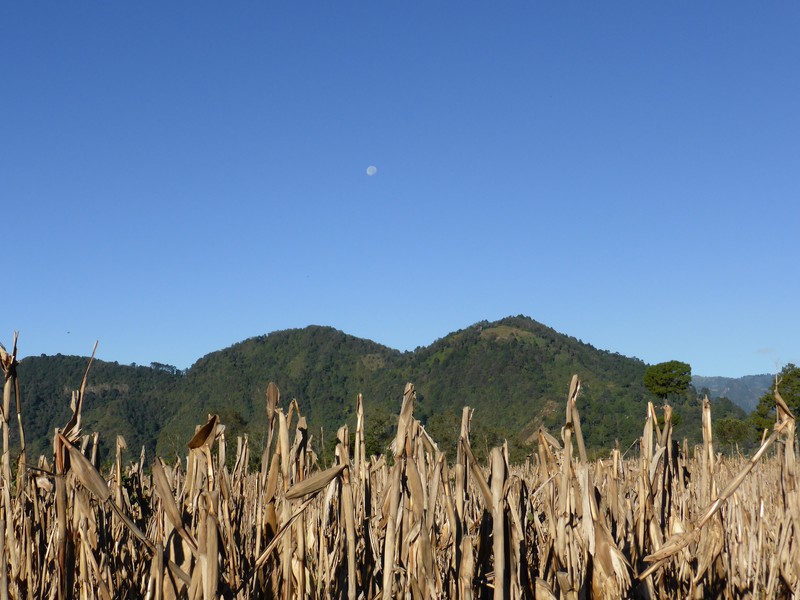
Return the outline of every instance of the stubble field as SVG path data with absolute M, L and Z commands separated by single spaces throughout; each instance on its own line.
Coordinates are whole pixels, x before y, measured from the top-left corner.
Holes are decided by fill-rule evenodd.
M 510 465 L 505 447 L 492 448 L 487 465 L 474 460 L 470 439 L 472 412 L 465 407 L 455 461 L 450 462 L 414 415 L 415 388 L 408 383 L 400 400 L 395 440 L 382 456 L 365 456 L 363 401 L 358 397 L 356 430 L 339 429 L 334 465 L 323 465 L 311 448 L 306 422 L 295 402 L 282 402 L 277 385 L 269 384 L 263 413 L 267 443 L 257 471 L 252 471 L 249 439 L 227 440 L 224 424 L 214 415 L 198 427 L 181 460 L 130 461 L 123 439 L 116 439 L 116 465 L 102 473 L 95 463 L 98 434 L 80 429 L 84 383 L 73 395 L 73 418 L 55 434 L 52 457 L 28 457 L 24 450 L 24 405 L 16 394 L 15 353 L 1 352 L 5 380 L 2 419 L 4 451 L 0 470 L 0 600 L 7 598 L 586 598 L 780 598 L 800 595 L 800 512 L 795 461 L 795 419 L 776 393 L 777 421 L 753 457 L 725 457 L 714 451 L 710 402 L 703 409 L 703 444 L 693 448 L 672 438 L 670 408 L 647 405 L 640 442 L 632 450 L 609 449 L 605 460 L 587 461 L 580 417 L 580 384 L 576 375 L 567 388 L 564 425 L 558 438 L 540 429 L 537 450 L 524 464 Z M 10 448 L 9 427 L 18 427 L 21 447 Z

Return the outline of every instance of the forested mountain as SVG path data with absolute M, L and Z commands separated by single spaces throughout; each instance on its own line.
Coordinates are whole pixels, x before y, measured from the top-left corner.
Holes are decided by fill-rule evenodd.
M 647 400 L 658 402 L 643 386 L 642 379 L 646 366 L 642 361 L 597 349 L 523 316 L 474 324 L 412 352 L 401 352 L 327 327 L 313 326 L 254 337 L 201 358 L 185 373 L 165 365 L 138 367 L 96 361 L 90 369 L 84 412 L 84 433 L 101 432 L 101 460 L 110 456 L 117 433 L 124 435 L 132 452 L 144 445 L 150 457 L 154 451 L 166 457 L 183 452 L 196 424 L 204 422 L 209 413 L 218 413 L 226 427 L 228 440 L 247 432 L 257 458 L 264 442 L 265 392 L 268 381 L 275 381 L 281 389 L 283 408 L 296 399 L 320 451 L 333 441 L 338 427 L 347 422 L 353 431 L 356 394 L 363 393 L 370 450 L 378 452 L 391 437 L 405 382 L 414 382 L 419 396 L 415 413 L 442 447 L 450 451 L 457 437 L 462 406 L 474 407 L 473 438 L 479 451 L 507 438 L 516 457 L 524 456 L 527 444 L 542 424 L 558 437 L 564 417 L 564 401 L 572 373 L 577 373 L 583 382 L 578 404 L 588 447 L 609 449 L 617 438 L 624 447 L 640 436 Z M 19 367 L 27 442 L 33 456 L 50 449 L 54 428 L 68 421 L 70 391 L 79 387 L 88 358 L 61 356 L 26 358 Z M 696 438 L 699 433 L 700 402 L 692 390 L 685 397 L 673 399 L 678 434 Z M 723 400 L 715 406 L 715 417 L 744 415 L 731 403 Z
M 429 429 L 439 434 L 437 439 L 447 440 L 450 433 L 454 444 L 461 407 L 466 404 L 475 409 L 474 423 L 480 435 L 487 437 L 487 445 L 505 437 L 513 443 L 524 444 L 543 424 L 557 435 L 564 420 L 564 400 L 572 373 L 578 373 L 582 381 L 579 409 L 587 426 L 584 431 L 589 446 L 608 446 L 617 436 L 626 440 L 636 435 L 636 414 L 644 414 L 643 401 L 645 394 L 642 378 L 646 365 L 638 360 L 599 350 L 525 317 L 512 317 L 493 323 L 483 322 L 449 335 L 408 357 L 411 378 L 417 385 L 421 399 L 418 411 L 429 420 Z
M 760 375 L 753 375 L 737 378 L 693 376 L 692 383 L 698 391 L 705 389 L 709 391 L 709 397 L 726 397 L 748 412 L 754 410 L 760 398 L 770 390 L 775 378 L 774 374 L 764 374 Z
M 177 393 L 178 411 L 165 423 L 158 442 L 160 452 L 183 451 L 187 435 L 191 436 L 195 424 L 205 421 L 209 413 L 217 413 L 234 432 L 247 432 L 255 445 L 263 444 L 266 405 L 265 396 L 267 384 L 273 381 L 280 387 L 284 409 L 294 398 L 309 422 L 310 433 L 318 440 L 322 437 L 319 427 L 334 441 L 337 428 L 347 421 L 351 423 L 357 394 L 363 393 L 370 414 L 376 404 L 393 405 L 392 396 L 401 397 L 404 383 L 400 368 L 404 354 L 371 341 L 353 337 L 329 327 L 310 326 L 303 329 L 281 331 L 249 339 L 203 357 L 187 371 Z
M 100 432 L 101 456 L 106 456 L 115 443 L 116 435 L 123 435 L 129 447 L 136 452 L 144 445 L 151 456 L 155 449 L 157 436 L 162 426 L 174 411 L 174 397 L 181 378 L 177 371 L 158 365 L 153 367 L 127 366 L 101 361 L 94 361 L 89 372 L 82 414 L 84 433 Z M 32 357 L 21 360 L 17 370 L 21 389 L 22 411 L 28 455 L 31 461 L 41 453 L 50 454 L 55 428 L 65 426 L 71 415 L 70 403 L 72 391 L 79 389 L 89 359 L 84 357 L 57 355 Z M 16 438 L 16 418 L 12 418 L 12 431 Z

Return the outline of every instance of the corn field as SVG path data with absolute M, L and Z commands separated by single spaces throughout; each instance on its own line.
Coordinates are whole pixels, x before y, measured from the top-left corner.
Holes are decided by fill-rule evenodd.
M 401 397 L 395 440 L 382 456 L 365 456 L 363 400 L 358 396 L 354 437 L 345 426 L 339 429 L 334 465 L 323 468 L 312 449 L 306 420 L 296 402 L 282 403 L 277 385 L 268 384 L 263 425 L 267 440 L 259 471 L 251 471 L 249 438 L 236 438 L 235 461 L 229 461 L 225 426 L 212 414 L 188 442 L 186 458 L 167 464 L 158 457 L 147 467 L 143 451 L 138 461 L 123 463 L 124 439 L 116 438 L 116 465 L 104 476 L 96 465 L 97 434 L 84 435 L 80 418 L 88 368 L 80 389 L 72 393 L 72 418 L 54 434 L 52 457 L 27 458 L 16 368 L 16 336 L 12 352 L 0 351 L 5 379 L 2 410 L 3 451 L 0 480 L 0 600 L 31 598 L 190 598 L 463 598 L 800 598 L 800 509 L 795 462 L 795 419 L 776 391 L 777 422 L 751 459 L 723 457 L 713 449 L 710 402 L 703 403 L 703 444 L 693 448 L 672 438 L 670 406 L 658 410 L 648 403 L 636 457 L 627 459 L 617 447 L 602 460 L 587 461 L 579 409 L 580 380 L 575 375 L 568 388 L 560 440 L 543 429 L 538 432 L 538 450 L 522 465 L 509 464 L 507 447 L 492 448 L 487 465 L 475 461 L 470 442 L 472 411 L 464 407 L 457 453 L 451 464 L 414 415 L 415 387 L 408 383 Z M 8 448 L 14 407 L 21 448 Z

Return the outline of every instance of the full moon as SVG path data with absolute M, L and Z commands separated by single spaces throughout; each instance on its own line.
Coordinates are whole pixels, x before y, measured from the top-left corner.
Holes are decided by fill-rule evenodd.
M 369 176 L 374 176 L 377 172 L 377 167 L 371 165 L 367 168 L 366 173 Z

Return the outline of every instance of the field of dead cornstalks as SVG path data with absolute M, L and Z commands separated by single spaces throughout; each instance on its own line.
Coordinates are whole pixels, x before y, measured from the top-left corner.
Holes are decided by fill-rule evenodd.
M 414 416 L 415 389 L 407 384 L 400 405 L 395 441 L 384 456 L 365 456 L 363 406 L 358 397 L 355 436 L 340 428 L 335 465 L 323 469 L 310 447 L 306 421 L 295 402 L 282 403 L 277 387 L 270 383 L 265 400 L 264 426 L 268 442 L 258 472 L 249 471 L 249 439 L 237 438 L 232 462 L 224 425 L 213 415 L 188 442 L 186 458 L 181 461 L 122 464 L 123 439 L 118 439 L 116 465 L 106 474 L 95 466 L 97 437 L 80 430 L 84 383 L 73 395 L 73 417 L 55 434 L 53 456 L 35 459 L 24 454 L 23 407 L 17 392 L 15 350 L 0 354 L 5 380 L 2 413 L 3 448 L 0 482 L 0 598 L 423 598 L 797 598 L 800 590 L 800 512 L 795 461 L 795 419 L 776 393 L 777 421 L 752 459 L 722 457 L 713 450 L 710 403 L 705 403 L 702 426 L 705 443 L 693 449 L 672 439 L 670 409 L 647 406 L 639 447 L 626 458 L 614 448 L 603 461 L 587 462 L 579 414 L 579 380 L 574 376 L 568 391 L 560 439 L 540 430 L 537 451 L 524 465 L 510 465 L 505 447 L 493 448 L 487 465 L 475 461 L 470 444 L 471 410 L 464 408 L 457 456 L 451 464 Z M 9 426 L 18 426 L 22 448 L 9 448 Z

